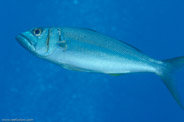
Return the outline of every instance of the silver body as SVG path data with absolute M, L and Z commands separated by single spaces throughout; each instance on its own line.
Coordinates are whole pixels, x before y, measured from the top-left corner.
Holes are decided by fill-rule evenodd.
M 51 54 L 46 57 L 45 58 L 50 61 L 60 65 L 66 68 L 76 70 L 94 72 L 98 72 L 110 74 L 118 74 L 138 72 L 156 72 L 158 71 L 157 67 L 159 67 L 162 63 L 161 61 L 157 61 L 145 55 L 139 51 L 135 48 L 122 42 L 118 40 L 113 39 L 104 35 L 91 30 L 86 29 L 66 28 L 60 28 L 58 33 L 54 33 L 57 35 L 55 39 L 56 41 L 57 39 L 59 44 L 56 43 L 56 47 L 54 47 L 55 49 L 52 54 Z

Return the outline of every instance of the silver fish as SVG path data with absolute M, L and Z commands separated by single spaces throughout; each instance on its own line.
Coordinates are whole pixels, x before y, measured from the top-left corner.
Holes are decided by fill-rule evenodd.
M 35 55 L 39 57 L 59 65 L 67 69 L 79 71 L 92 72 L 96 72 L 114 75 L 118 75 L 122 74 L 142 72 L 150 72 L 154 73 L 160 77 L 169 90 L 172 95 L 180 106 L 184 109 L 184 106 L 181 101 L 180 96 L 177 90 L 176 82 L 177 81 L 173 80 L 172 74 L 179 68 L 184 67 L 184 56 L 162 61 L 156 60 L 149 57 L 144 54 L 139 50 L 132 46 L 126 43 L 112 38 L 104 35 L 95 31 L 89 29 L 79 28 L 58 27 L 44 28 L 41 27 L 37 28 L 31 29 L 18 35 L 16 38 L 21 45 Z

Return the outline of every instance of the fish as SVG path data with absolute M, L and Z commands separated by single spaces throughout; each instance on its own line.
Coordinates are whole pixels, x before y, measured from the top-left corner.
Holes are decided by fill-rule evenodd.
M 148 72 L 153 73 L 159 76 L 181 108 L 184 109 L 184 105 L 182 102 L 177 86 L 177 82 L 174 77 L 175 72 L 184 66 L 184 56 L 174 58 L 165 60 L 157 60 L 150 57 L 146 55 L 138 49 L 131 45 L 127 43 L 113 38 L 106 35 L 90 29 L 84 28 L 60 27 L 36 27 L 38 28 L 33 28 L 21 33 L 16 36 L 16 40 L 26 49 L 30 52 L 38 57 L 49 61 L 62 67 L 70 70 L 86 72 L 90 72 L 103 73 L 115 76 L 131 73 Z

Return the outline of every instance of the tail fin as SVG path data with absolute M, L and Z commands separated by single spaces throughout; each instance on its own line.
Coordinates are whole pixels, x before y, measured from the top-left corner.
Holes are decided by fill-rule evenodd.
M 182 68 L 184 65 L 184 56 L 180 57 L 179 57 L 171 59 L 166 60 L 162 61 L 164 62 L 164 67 L 162 67 L 160 72 L 158 74 L 161 78 L 165 85 L 166 85 L 170 92 L 177 102 L 182 108 L 183 110 L 184 108 L 184 104 L 183 106 L 182 101 L 180 97 L 179 92 L 177 88 L 177 82 L 174 78 L 174 75 L 178 69 Z

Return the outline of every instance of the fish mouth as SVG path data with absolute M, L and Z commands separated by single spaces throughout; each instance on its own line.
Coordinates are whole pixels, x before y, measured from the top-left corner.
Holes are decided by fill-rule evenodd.
M 35 51 L 35 47 L 31 40 L 24 35 L 22 34 L 20 34 L 16 36 L 16 40 L 20 43 L 19 44 L 25 48 L 30 50 L 31 51 Z

